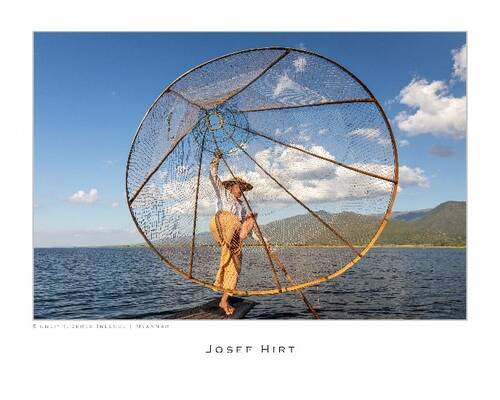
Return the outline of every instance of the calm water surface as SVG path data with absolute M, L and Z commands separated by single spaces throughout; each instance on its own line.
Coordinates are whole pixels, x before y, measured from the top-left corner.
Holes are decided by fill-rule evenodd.
M 118 319 L 125 318 L 140 319 L 145 318 L 156 319 L 159 315 L 170 313 L 183 308 L 195 306 L 219 296 L 211 290 L 186 281 L 166 267 L 153 252 L 146 248 L 55 248 L 51 249 L 34 249 L 34 319 Z M 338 278 L 304 291 L 323 319 L 466 319 L 466 249 L 387 249 L 375 248 L 368 253 L 366 258 Z M 258 303 L 246 317 L 252 319 L 302 319 L 311 317 L 304 304 L 295 293 L 272 296 L 257 296 L 250 298 Z M 310 262 L 307 249 L 300 250 L 294 249 L 294 257 L 300 263 Z

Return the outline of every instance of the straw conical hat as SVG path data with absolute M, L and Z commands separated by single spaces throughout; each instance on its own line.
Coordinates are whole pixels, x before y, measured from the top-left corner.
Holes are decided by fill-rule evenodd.
M 248 191 L 253 189 L 253 186 L 240 177 L 236 176 L 235 179 L 230 179 L 222 182 L 224 186 L 226 189 L 235 183 L 239 184 L 242 191 Z

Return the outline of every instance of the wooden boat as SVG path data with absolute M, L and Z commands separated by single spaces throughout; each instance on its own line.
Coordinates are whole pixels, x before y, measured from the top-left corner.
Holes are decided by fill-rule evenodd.
M 163 316 L 162 319 L 238 319 L 242 319 L 257 303 L 253 301 L 233 296 L 229 300 L 230 305 L 234 307 L 236 311 L 231 315 L 226 315 L 222 309 L 218 306 L 220 298 L 213 299 L 206 303 L 195 307 L 178 311 L 168 315 Z

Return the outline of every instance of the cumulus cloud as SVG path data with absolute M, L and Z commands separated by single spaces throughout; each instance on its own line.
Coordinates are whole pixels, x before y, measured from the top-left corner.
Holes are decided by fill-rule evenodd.
M 295 150 L 288 148 L 284 150 L 277 146 L 261 151 L 255 155 L 256 160 L 291 192 L 308 204 L 329 202 L 337 200 L 356 199 L 379 196 L 390 192 L 392 185 L 385 181 L 372 178 L 344 168 L 338 167 L 331 163 L 317 158 L 313 158 Z M 275 184 L 257 167 L 254 171 L 247 172 L 248 177 L 255 183 L 253 197 L 262 201 L 271 203 L 275 201 L 282 203 L 292 203 L 296 201 Z M 325 148 L 319 145 L 312 145 L 307 147 L 296 144 L 296 146 L 330 159 L 335 159 L 334 155 L 330 154 Z M 377 170 L 383 175 L 388 172 L 390 166 L 367 164 L 355 164 L 354 167 L 371 171 Z
M 69 197 L 69 201 L 73 203 L 86 204 L 92 204 L 96 202 L 98 198 L 98 193 L 97 189 L 93 188 L 92 189 L 91 188 L 87 194 L 84 190 L 79 190 Z
M 453 149 L 447 146 L 439 145 L 440 144 L 435 144 L 430 147 L 430 148 L 428 152 L 432 155 L 445 158 L 450 157 L 455 154 Z
M 304 154 L 296 150 L 276 145 L 257 152 L 254 157 L 259 164 L 291 192 L 308 205 L 345 200 L 359 200 L 387 196 L 393 189 L 392 183 L 365 175 Z M 153 183 L 148 183 L 134 202 L 134 207 L 150 207 L 152 198 L 161 202 L 165 215 L 192 215 L 194 210 L 194 196 L 185 195 L 193 192 L 198 177 L 194 176 L 185 181 L 173 181 L 157 186 Z M 248 195 L 251 202 L 267 209 L 276 208 L 296 203 L 294 199 L 269 178 L 256 164 L 252 169 L 239 169 L 236 165 L 232 167 L 234 173 L 251 182 L 254 188 Z M 201 175 L 197 213 L 200 217 L 212 215 L 215 208 L 215 193 L 208 177 Z M 424 188 L 429 186 L 428 180 L 422 169 L 403 166 L 400 169 L 400 188 L 415 186 Z M 354 163 L 353 167 L 372 172 L 391 178 L 394 166 L 374 163 Z M 321 145 L 308 145 L 294 144 L 295 146 L 334 160 L 335 156 Z M 229 172 L 220 178 L 224 180 L 230 178 Z
M 406 87 L 401 90 L 399 97 L 401 103 L 411 108 L 413 112 L 403 111 L 398 114 L 395 119 L 400 129 L 406 132 L 411 136 L 428 133 L 437 136 L 459 139 L 465 137 L 466 129 L 466 96 L 457 98 L 447 93 L 448 88 L 445 82 L 441 81 L 437 81 L 429 82 L 424 79 L 413 79 Z
M 193 187 L 196 187 L 197 177 L 192 177 L 184 181 L 176 181 L 174 180 L 158 185 L 151 181 L 142 189 L 140 193 L 134 201 L 133 208 L 138 210 L 150 208 L 152 203 L 157 202 L 163 203 L 162 207 L 165 214 L 188 214 L 192 215 L 194 211 L 195 199 Z M 214 189 L 208 177 L 202 175 L 200 178 L 198 205 L 197 211 L 198 215 L 210 215 L 214 210 L 215 200 Z
M 454 77 L 461 81 L 465 81 L 467 74 L 467 49 L 465 43 L 461 48 L 452 50 L 453 66 L 453 77 Z
M 407 166 L 400 166 L 399 171 L 399 185 L 403 188 L 411 186 L 417 186 L 422 188 L 426 188 L 430 187 L 428 179 L 425 175 L 424 170 L 418 167 L 414 168 L 411 168 Z
M 290 179 L 302 180 L 307 179 L 320 179 L 334 172 L 332 164 L 320 159 L 311 157 L 291 148 L 284 148 L 281 146 L 274 146 L 256 153 L 254 157 L 257 162 L 266 170 L 283 177 Z M 315 154 L 333 159 L 336 158 L 320 145 L 314 145 L 307 147 L 299 144 L 295 144 L 296 147 L 307 150 Z M 260 175 L 261 169 L 257 167 L 250 173 L 256 172 Z
M 411 143 L 408 140 L 404 139 L 400 140 L 399 141 L 399 146 L 402 147 L 408 146 Z

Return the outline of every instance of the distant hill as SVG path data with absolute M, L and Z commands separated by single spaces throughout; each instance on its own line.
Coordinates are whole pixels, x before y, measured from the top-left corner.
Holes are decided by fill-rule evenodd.
M 448 201 L 432 209 L 428 209 L 405 212 L 394 212 L 376 243 L 380 245 L 423 245 L 446 246 L 464 246 L 466 242 L 466 202 Z M 344 243 L 334 235 L 315 218 L 308 213 L 271 222 L 260 227 L 265 235 L 271 237 L 274 244 L 281 245 L 344 245 Z M 363 215 L 350 212 L 334 214 L 321 210 L 316 213 L 334 228 L 338 228 L 339 233 L 355 245 L 364 245 L 377 229 L 381 221 L 381 215 Z M 197 236 L 197 244 L 214 244 L 210 233 L 204 233 Z M 252 238 L 248 238 L 246 244 L 257 244 Z
M 407 221 L 412 221 L 417 220 L 425 216 L 428 212 L 432 210 L 432 209 L 428 208 L 430 209 L 425 209 L 412 211 L 402 212 L 393 212 L 391 216 L 392 219 Z
M 466 202 L 460 201 L 447 201 L 432 209 L 426 209 L 404 212 L 394 212 L 390 218 L 376 245 L 419 245 L 442 246 L 466 246 Z M 311 214 L 307 213 L 271 222 L 260 226 L 265 235 L 272 239 L 273 245 L 293 245 L 297 246 L 318 245 L 328 245 L 341 246 L 346 245 Z M 322 219 L 338 230 L 341 235 L 354 245 L 365 245 L 379 227 L 381 220 L 381 215 L 363 215 L 350 212 L 346 212 L 335 214 L 321 210 L 316 212 Z M 205 232 L 197 235 L 196 240 L 197 245 L 215 244 L 210 232 Z M 190 238 L 180 237 L 170 241 L 171 246 L 175 243 L 190 243 Z M 257 244 L 250 236 L 246 241 L 247 245 Z
M 391 219 L 377 242 L 379 244 L 419 244 L 442 245 L 466 245 L 466 202 L 449 201 L 439 205 L 433 209 L 425 213 L 422 217 L 412 221 L 406 221 L 395 218 Z

